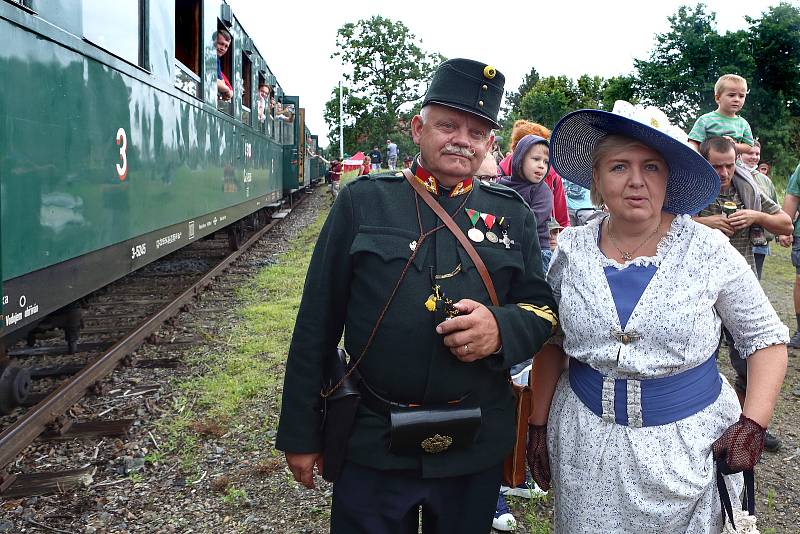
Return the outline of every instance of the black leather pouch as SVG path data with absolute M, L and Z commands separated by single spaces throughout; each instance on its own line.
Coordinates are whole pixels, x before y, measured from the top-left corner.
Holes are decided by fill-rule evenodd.
M 323 477 L 327 481 L 334 482 L 338 479 L 346 459 L 348 442 L 351 434 L 354 421 L 361 397 L 358 387 L 359 377 L 355 371 L 342 381 L 349 369 L 346 352 L 338 347 L 336 353 L 326 363 L 325 382 L 323 391 L 329 391 L 342 380 L 341 384 L 331 395 L 322 398 Z
M 444 404 L 444 405 L 413 407 L 401 407 L 391 406 L 390 411 L 390 440 L 389 449 L 392 453 L 404 455 L 424 453 L 434 454 L 471 445 L 475 441 L 481 422 L 481 407 L 471 407 Z

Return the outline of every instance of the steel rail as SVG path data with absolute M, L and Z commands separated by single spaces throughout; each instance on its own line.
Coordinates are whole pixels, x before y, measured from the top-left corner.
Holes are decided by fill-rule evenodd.
M 103 355 L 61 385 L 45 398 L 26 412 L 21 418 L 0 434 L 0 482 L 2 482 L 2 470 L 11 462 L 55 421 L 84 396 L 87 390 L 94 384 L 108 375 L 117 367 L 122 359 L 131 354 L 144 343 L 149 336 L 157 332 L 166 321 L 177 314 L 185 304 L 193 299 L 232 263 L 257 242 L 265 234 L 284 219 L 274 219 L 263 228 L 259 230 L 238 249 L 224 259 L 198 281 L 171 302 L 167 304 L 124 338 L 116 343 Z M 302 195 L 301 199 L 293 205 L 297 207 L 308 195 Z

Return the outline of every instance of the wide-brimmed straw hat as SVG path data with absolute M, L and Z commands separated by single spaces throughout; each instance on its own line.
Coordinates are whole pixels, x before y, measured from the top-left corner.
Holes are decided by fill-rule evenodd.
M 677 127 L 670 125 L 666 115 L 656 108 L 635 106 L 623 101 L 617 101 L 612 112 L 588 109 L 575 111 L 562 118 L 553 130 L 550 142 L 550 159 L 557 173 L 571 182 L 590 189 L 592 182 L 592 156 L 598 142 L 607 135 L 621 135 L 635 139 L 659 152 L 669 167 L 663 210 L 675 214 L 695 214 L 713 202 L 720 192 L 720 180 L 714 168 L 698 153 L 685 142 L 686 134 Z

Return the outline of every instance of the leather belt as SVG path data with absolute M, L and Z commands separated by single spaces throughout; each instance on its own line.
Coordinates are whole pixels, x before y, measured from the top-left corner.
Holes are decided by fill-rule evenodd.
M 382 396 L 369 386 L 363 378 L 359 382 L 359 388 L 361 392 L 361 403 L 371 410 L 382 415 L 389 416 L 391 409 L 405 409 L 418 408 L 424 405 L 420 403 L 403 403 L 390 400 Z M 463 400 L 467 398 L 469 393 L 459 399 L 445 402 L 445 404 L 452 406 L 458 406 Z

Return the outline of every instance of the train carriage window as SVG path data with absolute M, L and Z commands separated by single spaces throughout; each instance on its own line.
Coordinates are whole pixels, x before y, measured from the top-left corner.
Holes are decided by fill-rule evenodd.
M 241 100 L 242 106 L 242 113 L 241 120 L 244 124 L 251 125 L 252 93 L 252 63 L 250 57 L 246 51 L 242 51 L 242 79 L 243 83 Z
M 266 119 L 269 113 L 269 105 L 270 91 L 263 72 L 258 72 L 258 83 L 257 88 L 258 92 L 257 101 L 257 129 L 262 133 L 266 133 Z
M 233 52 L 234 44 L 232 35 L 223 25 L 219 20 L 218 22 L 218 29 L 213 35 L 214 42 L 212 44 L 216 53 L 217 59 L 217 109 L 229 115 L 233 115 L 233 86 L 231 82 L 233 79 Z
M 140 66 L 144 64 L 142 40 L 144 33 L 142 12 L 144 0 L 117 0 L 113 2 L 106 0 L 83 0 L 82 9 L 83 37 L 90 42 L 133 64 Z
M 176 67 L 175 76 L 175 86 L 185 92 L 197 98 L 202 98 L 201 85 L 201 47 L 200 43 L 201 25 L 201 0 L 175 0 L 175 63 Z

